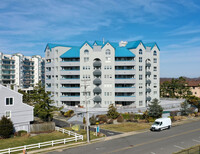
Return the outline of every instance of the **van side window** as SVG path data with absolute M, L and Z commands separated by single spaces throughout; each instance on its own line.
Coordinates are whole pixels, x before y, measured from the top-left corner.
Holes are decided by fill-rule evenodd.
M 159 124 L 162 125 L 162 122 Z

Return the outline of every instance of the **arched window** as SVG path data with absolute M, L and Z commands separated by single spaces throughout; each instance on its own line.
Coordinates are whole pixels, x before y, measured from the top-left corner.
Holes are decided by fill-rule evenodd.
M 84 54 L 87 55 L 89 54 L 89 51 L 88 50 L 84 50 Z
M 105 53 L 106 55 L 110 55 L 111 53 L 111 52 L 108 48 Z
M 153 54 L 155 56 L 157 56 L 157 52 L 155 50 Z
M 142 49 L 139 49 L 139 54 L 142 55 Z

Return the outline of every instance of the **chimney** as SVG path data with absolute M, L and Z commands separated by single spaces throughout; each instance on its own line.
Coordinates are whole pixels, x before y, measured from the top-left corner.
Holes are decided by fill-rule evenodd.
M 126 46 L 128 42 L 126 41 L 120 41 L 119 44 L 120 47 L 125 47 Z

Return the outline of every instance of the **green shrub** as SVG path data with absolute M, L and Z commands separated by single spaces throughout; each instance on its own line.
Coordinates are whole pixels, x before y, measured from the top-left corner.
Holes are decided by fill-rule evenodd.
M 130 113 L 125 113 L 121 114 L 125 120 L 128 120 L 130 117 Z
M 96 117 L 93 115 L 89 120 L 91 125 L 95 125 L 96 123 Z
M 16 131 L 15 136 L 20 136 L 18 137 L 25 136 L 27 133 L 27 131 L 23 130 L 21 130 L 17 132 Z
M 139 114 L 134 114 L 134 119 L 143 119 L 143 115 Z
M 101 121 L 105 123 L 106 123 L 108 119 L 106 115 L 98 115 L 97 118 L 99 122 Z
M 86 120 L 84 116 L 83 119 L 83 124 L 86 124 Z
M 116 119 L 119 115 L 118 111 L 117 113 L 117 108 L 114 107 L 113 104 L 111 104 L 108 109 L 107 115 L 109 117 L 107 118 Z
M 12 121 L 4 116 L 3 116 L 0 121 L 0 137 L 5 138 L 9 138 L 10 136 L 14 134 L 14 129 Z
M 127 120 L 127 122 L 134 122 L 134 114 L 132 113 L 130 114 L 129 115 L 129 116 Z
M 70 110 L 64 113 L 65 118 L 66 117 L 71 117 L 74 113 L 74 111 L 72 110 Z
M 177 116 L 178 112 L 179 111 L 171 111 L 170 114 L 171 117 Z
M 124 121 L 124 119 L 122 115 L 119 115 L 117 119 L 117 122 L 121 122 L 120 123 Z

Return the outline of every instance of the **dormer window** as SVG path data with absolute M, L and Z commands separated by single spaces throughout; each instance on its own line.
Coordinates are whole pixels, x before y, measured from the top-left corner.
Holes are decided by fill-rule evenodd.
M 89 51 L 88 50 L 84 50 L 84 54 L 87 55 L 89 55 Z
M 13 98 L 6 98 L 5 102 L 6 100 L 5 104 L 6 102 L 6 106 L 10 106 L 14 104 Z
M 139 49 L 139 54 L 142 55 L 142 49 Z
M 155 50 L 153 54 L 155 56 L 157 56 L 157 52 Z

